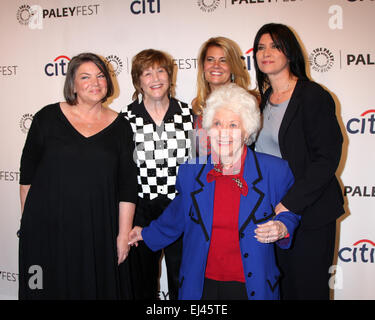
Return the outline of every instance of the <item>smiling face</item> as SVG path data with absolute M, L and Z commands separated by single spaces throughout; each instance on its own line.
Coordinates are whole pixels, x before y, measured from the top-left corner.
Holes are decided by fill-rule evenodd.
M 154 66 L 148 68 L 143 71 L 140 77 L 140 86 L 143 92 L 144 97 L 145 101 L 150 100 L 155 101 L 159 101 L 166 98 L 168 94 L 170 85 L 169 77 L 167 71 L 162 67 L 158 66 Z
M 78 104 L 83 103 L 92 105 L 101 102 L 107 93 L 107 83 L 106 79 L 104 75 L 96 65 L 95 63 L 91 62 L 85 62 L 80 65 L 77 70 L 74 80 L 74 91 L 77 95 L 77 100 Z
M 266 33 L 261 36 L 258 46 L 258 50 L 256 54 L 256 59 L 260 70 L 268 76 L 270 77 L 278 75 L 281 73 L 285 72 L 289 73 L 289 62 L 287 58 L 283 52 L 277 46 L 271 38 L 270 34 Z
M 227 164 L 229 163 L 234 164 L 241 156 L 246 136 L 246 131 L 244 130 L 242 120 L 240 116 L 228 108 L 222 107 L 215 112 L 209 134 L 211 138 L 211 146 L 213 150 L 219 157 L 221 162 Z
M 230 82 L 231 71 L 228 63 L 225 56 L 223 49 L 217 46 L 210 46 L 207 50 L 206 55 L 203 66 L 204 75 L 206 80 L 209 84 L 211 90 L 214 90 L 215 88 Z

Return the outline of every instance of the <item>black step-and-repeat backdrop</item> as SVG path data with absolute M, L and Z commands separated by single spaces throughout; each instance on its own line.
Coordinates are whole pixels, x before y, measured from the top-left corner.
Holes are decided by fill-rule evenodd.
M 177 70 L 176 91 L 178 99 L 190 103 L 196 92 L 197 55 L 201 44 L 212 36 L 226 36 L 237 42 L 243 51 L 254 88 L 255 80 L 253 69 L 252 42 L 258 28 L 267 22 L 280 22 L 291 26 L 302 41 L 309 65 L 311 78 L 329 89 L 337 102 L 337 113 L 345 138 L 344 151 L 338 174 L 345 194 L 347 213 L 338 226 L 337 253 L 335 262 L 330 271 L 332 275 L 330 283 L 335 299 L 375 299 L 374 261 L 375 257 L 375 171 L 373 167 L 375 156 L 374 140 L 375 126 L 374 80 L 375 76 L 375 49 L 373 32 L 375 28 L 375 0 L 133 0 L 47 0 L 27 1 L 2 0 L 0 14 L 1 45 L 0 56 L 0 86 L 2 102 L 0 109 L 0 203 L 0 299 L 16 299 L 18 284 L 18 239 L 16 235 L 20 218 L 19 189 L 19 158 L 34 113 L 47 104 L 63 100 L 62 90 L 68 62 L 72 56 L 85 51 L 95 52 L 105 58 L 112 67 L 116 86 L 116 95 L 110 102 L 110 107 L 118 111 L 131 101 L 132 89 L 130 71 L 131 59 L 138 52 L 146 48 L 157 48 L 168 52 L 174 57 Z M 163 262 L 160 293 L 160 299 L 169 299 Z

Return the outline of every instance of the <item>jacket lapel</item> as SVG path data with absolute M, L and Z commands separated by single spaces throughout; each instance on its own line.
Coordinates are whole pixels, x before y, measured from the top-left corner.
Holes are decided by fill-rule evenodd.
M 241 195 L 240 209 L 239 218 L 239 231 L 241 234 L 251 220 L 255 220 L 255 214 L 262 202 L 264 197 L 264 192 L 257 187 L 258 183 L 263 180 L 262 173 L 261 173 L 257 157 L 255 152 L 249 149 L 248 150 L 245 161 L 244 173 L 244 178 L 248 185 L 248 192 L 247 196 Z
M 248 185 L 248 192 L 247 196 L 241 195 L 239 218 L 239 232 L 241 233 L 252 220 L 256 222 L 255 214 L 262 202 L 264 197 L 264 192 L 256 185 L 263 179 L 256 154 L 253 150 L 248 149 L 245 161 L 244 173 L 244 178 Z M 197 183 L 196 185 L 196 189 L 191 192 L 192 203 L 196 213 L 196 217 L 191 216 L 192 220 L 200 225 L 205 236 L 206 241 L 209 241 L 212 229 L 213 215 L 213 206 L 214 200 L 215 182 L 208 183 L 206 179 L 207 173 L 213 168 L 213 164 L 211 162 L 211 157 L 209 157 L 206 164 L 202 165 L 202 167 L 195 179 Z
M 298 80 L 286 110 L 282 121 L 280 127 L 278 136 L 281 152 L 282 153 L 284 144 L 284 140 L 285 134 L 298 109 L 299 103 L 299 95 L 303 86 L 304 82 L 304 80 Z M 284 155 L 282 154 L 283 157 L 284 159 Z
M 191 192 L 192 201 L 197 217 L 191 217 L 193 221 L 194 221 L 200 225 L 204 234 L 206 241 L 209 241 L 212 227 L 213 215 L 213 206 L 214 198 L 215 182 L 208 183 L 206 179 L 207 173 L 213 168 L 213 164 L 210 162 L 211 157 L 209 157 L 206 164 L 203 164 L 201 169 L 195 179 L 197 183 L 196 184 L 196 189 Z

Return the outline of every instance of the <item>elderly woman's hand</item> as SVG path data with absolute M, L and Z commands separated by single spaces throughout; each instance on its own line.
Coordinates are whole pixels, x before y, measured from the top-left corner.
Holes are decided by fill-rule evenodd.
M 257 225 L 257 229 L 255 231 L 255 237 L 259 242 L 266 243 L 276 242 L 276 241 L 285 237 L 288 233 L 286 226 L 280 221 L 276 220 L 271 220 L 273 221 L 268 221 L 267 223 L 259 225 Z
M 133 246 L 133 245 L 138 246 L 138 241 L 143 240 L 141 232 L 142 232 L 143 228 L 138 226 L 135 226 L 129 233 L 129 240 L 128 245 Z

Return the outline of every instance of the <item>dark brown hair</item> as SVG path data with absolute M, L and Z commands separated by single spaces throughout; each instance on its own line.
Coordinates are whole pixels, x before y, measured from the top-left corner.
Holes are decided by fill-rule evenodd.
M 270 23 L 262 26 L 258 31 L 255 37 L 253 46 L 254 50 L 254 64 L 256 73 L 257 83 L 261 96 L 263 96 L 270 83 L 267 75 L 260 71 L 257 61 L 256 56 L 260 39 L 265 34 L 269 34 L 279 51 L 283 53 L 289 61 L 290 72 L 300 79 L 308 79 L 306 72 L 306 68 L 305 61 L 302 49 L 296 37 L 290 28 L 286 25 L 275 23 Z
M 108 98 L 112 96 L 114 92 L 114 88 L 112 80 L 108 69 L 106 64 L 98 55 L 91 53 L 81 53 L 71 59 L 69 63 L 64 86 L 64 97 L 66 101 L 69 105 L 73 105 L 77 104 L 77 95 L 74 91 L 74 84 L 76 73 L 79 67 L 84 63 L 88 62 L 92 62 L 96 65 L 106 78 L 107 86 L 107 91 L 106 95 L 101 102 L 105 102 Z
M 132 96 L 133 100 L 136 100 L 139 94 L 142 94 L 142 91 L 140 83 L 140 76 L 142 75 L 143 71 L 150 67 L 158 66 L 164 68 L 167 72 L 171 88 L 172 86 L 174 67 L 173 59 L 167 53 L 157 50 L 151 49 L 147 49 L 142 51 L 135 55 L 132 61 L 132 68 L 131 72 L 132 80 L 135 91 Z M 170 87 L 170 93 L 173 97 L 173 92 Z

